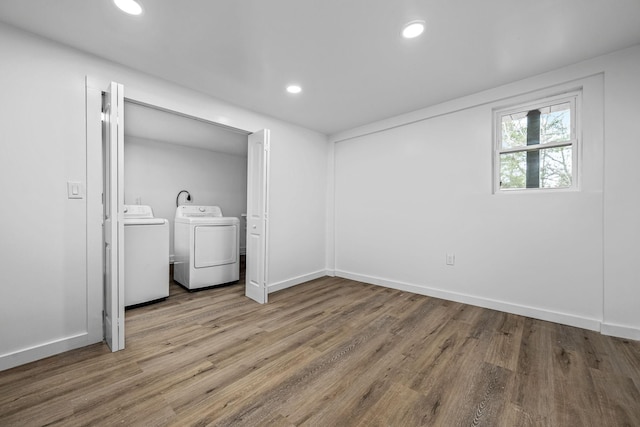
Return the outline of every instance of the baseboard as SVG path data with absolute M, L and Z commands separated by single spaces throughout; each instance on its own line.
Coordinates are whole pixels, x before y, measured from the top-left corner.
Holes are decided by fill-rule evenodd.
M 524 316 L 546 321 L 568 325 L 590 330 L 597 331 L 601 331 L 601 323 L 598 319 L 594 319 L 517 304 L 459 293 L 423 286 L 358 274 L 344 271 L 336 270 L 335 272 L 336 276 L 371 284 L 382 286 L 399 290 L 476 306 Z
M 8 369 L 48 357 L 74 349 L 86 346 L 102 340 L 90 340 L 88 333 L 84 332 L 73 336 L 67 337 L 13 352 L 0 355 L 0 371 Z
M 603 322 L 601 326 L 601 333 L 605 335 L 613 336 L 621 338 L 636 340 L 640 340 L 640 329 L 622 325 Z
M 319 271 L 296 277 L 268 285 L 268 293 L 272 293 L 281 290 L 300 284 L 323 277 L 327 276 L 327 272 L 324 270 L 319 270 Z

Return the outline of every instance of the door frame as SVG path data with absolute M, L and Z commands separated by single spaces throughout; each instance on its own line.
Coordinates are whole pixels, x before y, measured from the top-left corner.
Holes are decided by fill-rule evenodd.
M 103 278 L 104 270 L 102 226 L 103 228 L 103 196 L 102 119 L 102 98 L 104 90 L 112 80 L 87 75 L 85 80 L 86 100 L 87 181 L 87 279 L 88 287 L 93 290 L 87 316 L 96 319 L 103 318 L 104 299 Z M 125 101 L 202 121 L 210 124 L 245 133 L 249 135 L 254 133 L 243 128 L 231 126 L 223 123 L 226 119 L 222 116 L 218 116 L 219 122 L 202 114 L 210 113 L 210 106 L 202 108 L 195 107 L 196 112 L 181 111 L 186 104 L 183 97 L 177 96 L 175 100 L 152 93 L 143 91 L 130 86 L 124 85 L 125 92 L 133 95 L 124 97 Z M 269 254 L 268 231 L 265 236 L 265 257 L 264 268 L 265 288 L 267 288 L 267 275 Z M 269 199 L 269 189 L 267 188 L 265 197 Z M 268 220 L 265 226 L 267 231 L 270 226 Z M 99 328 L 103 327 L 102 321 Z

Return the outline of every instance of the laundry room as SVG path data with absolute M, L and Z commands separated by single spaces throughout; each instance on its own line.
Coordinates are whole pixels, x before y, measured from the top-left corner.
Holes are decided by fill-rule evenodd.
M 220 209 L 197 213 L 201 216 L 209 213 L 227 218 L 235 224 L 233 236 L 227 238 L 223 252 L 227 258 L 237 258 L 232 264 L 224 268 L 234 270 L 245 267 L 240 261 L 246 251 L 245 225 L 247 200 L 247 133 L 236 129 L 133 102 L 127 101 L 125 105 L 124 150 L 124 206 L 134 206 L 130 211 L 130 216 L 140 212 L 139 206 L 150 206 L 154 219 L 166 219 L 168 223 L 168 257 L 162 271 L 168 275 L 168 284 L 174 279 L 174 265 L 190 261 L 179 254 L 176 262 L 175 221 L 178 206 L 198 207 L 203 206 L 216 206 Z M 127 280 L 126 274 L 132 274 L 130 267 L 148 265 L 137 274 L 146 276 L 142 280 L 151 278 L 153 273 L 146 260 L 132 257 L 134 249 L 127 250 L 127 233 L 132 233 L 132 227 L 127 227 L 125 218 L 125 300 L 125 305 L 133 306 L 163 298 L 162 294 L 154 293 L 132 297 L 128 283 L 133 282 L 139 283 L 141 279 Z M 232 283 L 238 281 L 238 274 L 222 277 L 212 284 Z M 183 274 L 177 283 L 190 290 L 194 290 Z M 212 249 L 215 257 L 219 255 L 219 249 Z M 200 288 L 206 288 L 209 283 L 202 283 Z M 216 231 L 225 227 L 215 227 Z

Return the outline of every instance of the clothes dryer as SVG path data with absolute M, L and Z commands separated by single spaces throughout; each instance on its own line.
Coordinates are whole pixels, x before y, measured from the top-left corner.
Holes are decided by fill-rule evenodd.
M 174 250 L 175 254 L 174 269 L 174 280 L 189 290 L 195 290 L 234 282 L 239 279 L 239 219 L 234 217 L 223 217 L 221 210 L 218 206 L 204 206 L 182 205 L 177 208 L 174 223 Z

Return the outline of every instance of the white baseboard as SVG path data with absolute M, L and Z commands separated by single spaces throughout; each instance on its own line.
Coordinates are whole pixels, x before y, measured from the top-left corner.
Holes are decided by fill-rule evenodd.
M 336 270 L 335 272 L 336 276 L 371 284 L 378 285 L 399 290 L 443 299 L 501 311 L 533 318 L 582 328 L 595 331 L 601 331 L 601 324 L 600 320 L 563 313 L 551 311 L 544 309 L 490 299 L 423 286 L 358 274 L 344 271 Z
M 86 346 L 101 341 L 101 339 L 97 340 L 91 340 L 87 332 L 63 338 L 9 353 L 0 355 L 0 371 L 8 369 L 48 357 L 54 355 L 70 350 Z
M 327 272 L 324 270 L 319 270 L 319 271 L 296 277 L 268 285 L 268 293 L 271 293 L 294 286 L 300 284 L 319 278 L 327 276 Z
M 601 333 L 605 335 L 613 336 L 621 338 L 636 340 L 640 340 L 640 329 L 622 325 L 609 323 L 602 323 L 601 328 Z

